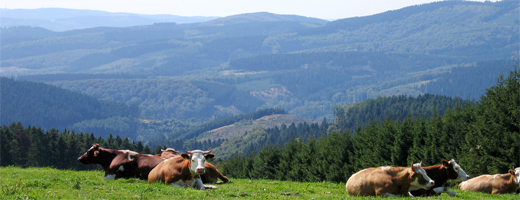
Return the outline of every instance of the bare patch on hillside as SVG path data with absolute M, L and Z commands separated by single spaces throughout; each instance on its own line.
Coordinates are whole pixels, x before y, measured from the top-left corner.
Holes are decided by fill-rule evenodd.
M 269 102 L 275 99 L 279 96 L 283 96 L 284 97 L 293 95 L 285 86 L 281 86 L 279 87 L 275 87 L 267 89 L 268 90 L 254 91 L 250 92 L 251 95 L 260 99 L 264 101 Z
M 224 139 L 230 140 L 235 137 L 241 137 L 245 136 L 246 132 L 251 132 L 255 127 L 258 128 L 259 127 L 265 129 L 271 128 L 285 124 L 290 127 L 291 123 L 297 124 L 306 122 L 307 124 L 314 123 L 318 123 L 320 122 L 309 119 L 290 115 L 282 114 L 276 114 L 274 115 L 265 116 L 255 120 L 243 120 L 239 122 L 226 126 L 225 126 L 205 132 L 198 140 L 199 141 L 213 140 Z

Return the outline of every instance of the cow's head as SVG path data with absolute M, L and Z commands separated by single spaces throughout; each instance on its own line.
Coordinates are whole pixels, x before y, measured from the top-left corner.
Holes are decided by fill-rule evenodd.
M 434 184 L 435 182 L 430 178 L 422 167 L 422 161 L 419 163 L 415 163 L 415 165 L 412 161 L 412 169 L 413 173 L 411 173 L 409 178 L 413 181 L 410 184 L 410 191 L 411 191 L 419 189 L 427 189 L 431 188 Z
M 514 172 L 515 178 L 515 182 L 518 184 L 520 184 L 520 167 L 516 167 L 518 168 L 515 168 Z
M 209 151 L 194 150 L 192 151 L 185 151 L 187 152 L 180 155 L 186 159 L 190 159 L 190 171 L 191 171 L 196 174 L 201 174 L 205 173 L 205 170 L 204 163 L 206 159 L 210 159 L 214 157 L 214 154 L 210 154 L 211 150 Z
M 160 157 L 165 158 L 169 158 L 177 156 L 179 152 L 172 148 L 168 148 L 165 150 L 161 149 L 162 153 L 161 152 Z
M 446 168 L 448 169 L 448 177 L 451 179 L 453 179 L 465 181 L 470 178 L 469 177 L 456 161 L 453 159 L 449 160 L 451 161 L 442 160 L 442 165 Z
M 97 144 L 94 144 L 91 148 L 86 151 L 83 155 L 78 158 L 78 162 L 79 161 L 83 164 L 97 164 L 99 163 L 101 159 L 99 157 L 100 152 L 99 151 L 101 147 Z

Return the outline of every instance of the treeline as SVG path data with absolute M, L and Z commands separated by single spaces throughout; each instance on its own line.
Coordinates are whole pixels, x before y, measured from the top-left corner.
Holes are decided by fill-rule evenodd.
M 50 74 L 28 75 L 21 75 L 16 77 L 16 80 L 20 80 L 36 82 L 43 82 L 66 81 L 76 80 L 98 79 L 146 79 L 147 77 L 146 75 L 136 74 L 122 74 L 124 73 L 116 74 L 96 74 L 74 73 L 60 73 L 58 74 Z
M 139 115 L 139 109 L 136 104 L 129 106 L 123 103 L 110 101 L 99 100 L 95 98 L 76 92 L 69 91 L 58 87 L 41 83 L 22 81 L 18 81 L 8 78 L 0 77 L 1 92 L 0 99 L 0 103 L 1 116 L 0 121 L 2 125 L 8 125 L 14 122 L 21 122 L 24 124 L 28 124 L 46 129 L 55 128 L 62 128 L 69 127 L 76 123 L 86 120 L 99 119 L 104 119 L 112 117 L 125 117 L 134 118 Z
M 435 113 L 430 117 L 413 117 L 409 115 L 404 120 L 387 118 L 383 121 L 375 121 L 363 127 L 358 127 L 354 135 L 349 131 L 333 132 L 323 139 L 315 140 L 311 138 L 308 142 L 296 139 L 281 147 L 273 145 L 264 148 L 255 155 L 237 155 L 222 163 L 223 173 L 229 176 L 239 178 L 268 179 L 302 181 L 323 181 L 344 182 L 354 173 L 365 168 L 387 165 L 398 166 L 408 166 L 413 162 L 423 161 L 424 166 L 439 164 L 442 159 L 455 159 L 471 177 L 486 173 L 505 173 L 509 169 L 520 166 L 520 71 L 517 67 L 507 78 L 500 77 L 496 85 L 488 89 L 485 96 L 475 105 L 468 103 L 465 107 L 459 106 L 455 109 L 446 111 L 445 115 L 440 116 Z
M 424 94 L 416 97 L 408 96 L 404 95 L 384 97 L 379 97 L 375 99 L 370 99 L 354 104 L 350 104 L 334 107 L 334 114 L 335 120 L 332 124 L 331 130 L 342 132 L 341 130 L 346 131 L 350 128 L 353 132 L 359 125 L 361 127 L 374 121 L 381 121 L 390 117 L 391 119 L 402 120 L 408 117 L 416 118 L 419 117 L 428 117 L 434 114 L 443 116 L 447 110 L 459 106 L 464 106 L 468 104 L 473 104 L 473 102 L 468 100 L 464 100 L 460 98 L 455 98 L 439 95 Z
M 1 151 L 0 166 L 5 166 L 12 165 L 26 167 L 52 167 L 60 169 L 97 169 L 97 166 L 91 165 L 83 165 L 77 161 L 77 158 L 87 151 L 93 144 L 98 143 L 101 147 L 113 149 L 128 149 L 136 151 L 140 153 L 160 153 L 160 147 L 152 151 L 148 145 L 143 145 L 140 141 L 136 143 L 131 141 L 127 137 L 123 138 L 118 136 L 114 137 L 110 134 L 106 139 L 94 136 L 92 133 L 75 133 L 68 130 L 59 131 L 53 128 L 47 131 L 41 129 L 34 126 L 25 127 L 20 123 L 13 123 L 9 126 L 5 125 L 0 127 L 0 144 Z
M 172 146 L 158 145 L 151 149 L 149 145 L 145 145 L 140 141 L 136 142 L 131 140 L 127 137 L 122 138 L 118 135 L 114 137 L 111 133 L 106 138 L 93 136 L 95 135 L 91 133 L 76 133 L 66 129 L 62 131 L 53 128 L 47 131 L 41 129 L 33 126 L 24 127 L 21 123 L 13 123 L 9 126 L 5 125 L 0 127 L 0 166 L 7 166 L 11 165 L 25 167 L 52 167 L 60 169 L 73 169 L 78 170 L 99 169 L 98 165 L 83 165 L 77 161 L 77 158 L 86 152 L 95 142 L 104 148 L 136 151 L 143 154 L 160 154 L 162 149 L 170 147 L 182 152 L 186 150 L 201 149 L 211 149 L 221 144 L 224 140 L 208 141 L 199 142 L 195 141 L 186 142 L 178 140 L 171 143 Z
M 443 7 L 451 7 L 459 5 L 481 5 L 480 2 L 454 1 L 443 1 L 441 2 L 431 3 L 406 7 L 398 10 L 393 10 L 385 12 L 364 17 L 358 17 L 342 19 L 330 22 L 323 28 L 322 28 L 320 33 L 327 32 L 333 32 L 340 28 L 349 30 L 360 28 L 368 24 L 378 23 L 389 22 L 396 20 L 402 20 L 415 14 L 426 12 L 433 10 L 439 9 Z M 303 30 L 302 33 L 308 32 L 308 30 Z
M 459 67 L 453 68 L 450 72 L 445 74 L 436 80 L 423 85 L 420 88 L 423 92 L 433 94 L 442 94 L 448 96 L 465 98 L 466 99 L 473 99 L 478 100 L 485 92 L 485 88 L 488 88 L 492 86 L 496 83 L 496 77 L 507 73 L 512 70 L 513 66 L 520 66 L 520 63 L 518 59 L 510 60 L 499 60 L 483 62 L 477 62 L 474 67 Z

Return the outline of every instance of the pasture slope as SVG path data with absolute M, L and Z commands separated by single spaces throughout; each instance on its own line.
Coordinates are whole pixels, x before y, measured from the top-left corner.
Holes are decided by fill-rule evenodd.
M 232 179 L 234 183 L 217 185 L 217 189 L 205 191 L 168 186 L 160 183 L 149 184 L 145 181 L 137 179 L 121 179 L 113 181 L 103 181 L 103 171 L 82 171 L 60 170 L 49 168 L 23 168 L 9 166 L 11 167 L 0 167 L 0 177 L 2 177 L 0 184 L 0 199 L 380 199 L 382 198 L 368 197 L 362 198 L 349 196 L 344 189 L 345 183 L 315 182 L 314 183 L 267 180 Z M 457 197 L 450 197 L 444 194 L 439 197 L 432 197 L 427 199 L 517 199 L 518 195 L 511 194 L 503 195 L 494 195 L 460 191 L 454 188 L 450 188 L 457 193 Z

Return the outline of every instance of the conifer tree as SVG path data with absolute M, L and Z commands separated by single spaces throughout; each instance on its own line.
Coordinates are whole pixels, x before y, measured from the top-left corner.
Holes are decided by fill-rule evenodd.
M 520 166 L 520 93 L 520 69 L 515 66 L 515 70 L 510 72 L 507 78 L 500 76 L 497 81 L 497 84 L 486 90 L 486 95 L 482 97 L 480 102 L 475 110 L 476 123 L 466 137 L 467 141 L 466 147 L 469 151 L 470 158 L 474 158 L 486 163 L 485 167 L 481 165 L 480 169 L 485 173 L 504 173 L 513 167 Z

